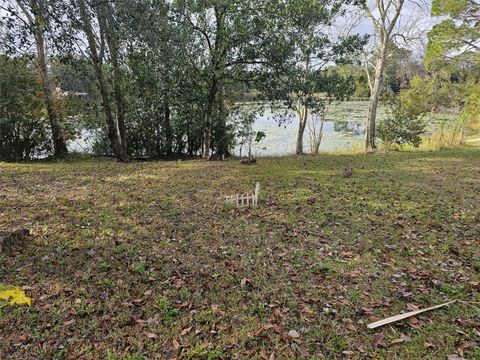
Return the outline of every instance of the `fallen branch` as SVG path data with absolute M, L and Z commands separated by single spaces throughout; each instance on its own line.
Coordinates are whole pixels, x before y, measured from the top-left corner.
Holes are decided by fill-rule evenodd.
M 452 304 L 456 302 L 456 300 L 454 300 L 449 302 L 424 309 L 417 310 L 401 314 L 383 319 L 383 320 L 378 321 L 368 324 L 367 327 L 369 329 L 373 329 L 379 327 L 405 319 L 422 313 L 443 307 Z

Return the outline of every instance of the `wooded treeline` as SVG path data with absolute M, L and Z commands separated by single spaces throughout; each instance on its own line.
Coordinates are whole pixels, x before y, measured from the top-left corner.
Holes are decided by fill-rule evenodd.
M 67 152 L 67 141 L 76 137 L 80 129 L 88 129 L 96 134 L 94 148 L 96 153 L 115 156 L 121 162 L 133 157 L 154 158 L 177 156 L 223 157 L 229 154 L 234 146 L 252 139 L 251 115 L 230 116 L 237 111 L 235 102 L 250 93 L 255 100 L 282 105 L 296 112 L 298 120 L 297 154 L 304 153 L 303 138 L 309 115 L 321 116 L 327 102 L 346 99 L 353 95 L 370 97 L 371 110 L 368 117 L 366 147 L 373 150 L 377 135 L 387 142 L 411 141 L 402 127 L 401 137 L 388 127 L 375 136 L 375 108 L 383 95 L 394 94 L 396 99 L 414 77 L 418 83 L 431 81 L 437 89 L 456 82 L 452 75 L 459 75 L 459 82 L 476 86 L 478 74 L 470 75 L 475 63 L 471 51 L 454 65 L 449 61 L 434 62 L 460 44 L 450 44 L 429 53 L 430 69 L 413 60 L 411 51 L 394 44 L 390 36 L 395 26 L 395 14 L 400 14 L 404 1 L 396 0 L 380 14 L 394 23 L 389 27 L 382 18 L 376 19 L 367 2 L 348 0 L 239 0 L 157 0 L 8 0 L 1 6 L 0 75 L 0 160 L 28 160 L 38 153 L 65 156 Z M 378 51 L 366 52 L 365 47 L 372 36 L 337 32 L 333 26 L 338 19 L 348 17 L 352 11 L 363 11 L 374 20 Z M 393 114 L 393 124 L 411 128 L 417 139 L 423 128 L 411 122 L 437 105 L 430 96 L 423 104 L 409 104 L 408 92 L 403 98 L 406 105 Z M 463 13 L 457 9 L 453 12 L 434 2 L 434 12 L 459 18 Z M 463 106 L 463 94 L 456 98 L 447 93 L 454 106 Z M 439 44 L 437 33 L 442 29 L 436 29 L 431 37 L 432 47 Z M 376 0 L 377 8 L 382 9 L 383 0 Z

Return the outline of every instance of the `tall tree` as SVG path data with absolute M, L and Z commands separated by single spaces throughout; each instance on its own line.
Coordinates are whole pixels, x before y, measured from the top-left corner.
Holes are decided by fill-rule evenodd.
M 480 3 L 472 0 L 432 0 L 432 15 L 436 17 L 447 17 L 442 21 L 433 27 L 428 36 L 429 41 L 425 58 L 425 63 L 430 70 L 437 70 L 457 61 L 475 62 L 478 58 L 478 54 L 480 50 Z
M 79 24 L 84 33 L 88 43 L 88 49 L 91 61 L 97 78 L 99 91 L 101 95 L 107 130 L 107 134 L 113 151 L 118 161 L 127 161 L 128 159 L 125 129 L 123 99 L 120 84 L 120 72 L 118 59 L 119 51 L 117 34 L 119 29 L 116 26 L 114 11 L 111 4 L 106 1 L 99 1 L 95 0 L 88 4 L 85 0 L 76 0 L 76 6 L 78 6 Z M 108 50 L 110 62 L 110 66 L 113 70 L 113 81 L 114 95 L 116 106 L 116 117 L 114 112 L 107 79 L 104 73 L 104 60 Z M 94 23 L 98 24 L 98 36 L 94 27 Z
M 393 34 L 394 30 L 406 0 L 375 0 L 373 1 L 364 1 L 361 5 L 374 27 L 376 44 L 374 66 L 374 73 L 373 77 L 367 118 L 365 138 L 365 147 L 366 151 L 372 151 L 376 148 L 375 137 L 377 110 L 383 86 L 384 78 L 384 73 L 386 65 L 389 46 L 392 42 Z
M 49 10 L 47 6 L 51 5 L 44 1 L 34 0 L 23 1 L 25 0 L 15 0 L 21 10 L 27 21 L 22 23 L 28 25 L 24 29 L 28 31 L 33 35 L 36 51 L 35 66 L 43 92 L 51 130 L 54 153 L 55 156 L 64 156 L 68 154 L 68 150 L 61 125 L 58 112 L 56 108 L 56 100 L 48 70 L 48 58 L 45 37 L 49 22 L 48 15 Z
M 443 21 L 433 27 L 428 36 L 428 43 L 425 64 L 429 70 L 439 72 L 446 72 L 450 78 L 453 72 L 467 74 L 464 77 L 466 81 L 464 105 L 461 115 L 454 132 L 459 135 L 459 140 L 462 142 L 464 126 L 467 125 L 478 132 L 480 128 L 480 77 L 478 64 L 480 59 L 479 53 L 480 49 L 480 2 L 472 0 L 432 0 L 432 16 L 443 17 Z
M 203 114 L 202 157 L 208 158 L 212 149 L 220 155 L 228 150 L 222 146 L 225 137 L 226 117 L 224 104 L 225 92 L 236 83 L 247 80 L 248 75 L 247 66 L 257 64 L 256 50 L 258 50 L 263 40 L 265 19 L 263 10 L 267 0 L 242 0 L 238 1 L 222 0 L 213 0 L 191 1 L 180 0 L 173 3 L 177 20 L 196 34 L 196 41 L 193 45 L 197 50 L 195 64 L 198 74 L 198 78 L 204 83 L 203 103 L 202 116 Z
M 190 28 L 171 20 L 170 3 L 161 1 L 152 2 L 130 1 L 119 1 L 117 9 L 125 33 L 126 45 L 126 61 L 131 77 L 128 87 L 128 105 L 129 137 L 135 142 L 143 145 L 131 151 L 141 151 L 155 157 L 170 156 L 175 152 L 182 155 L 184 145 L 189 142 L 188 125 L 182 122 L 198 122 L 196 112 L 190 112 L 187 117 L 179 116 L 191 104 L 196 102 L 195 95 L 202 92 L 194 83 L 197 79 L 190 73 L 196 69 L 192 65 L 198 53 L 190 50 L 192 41 L 195 37 Z M 139 124 L 149 123 L 145 127 Z
M 303 154 L 304 150 L 303 139 L 309 115 L 320 115 L 324 110 L 326 103 L 334 99 L 341 99 L 353 93 L 353 82 L 347 77 L 342 76 L 332 68 L 332 63 L 346 63 L 351 56 L 365 44 L 366 38 L 358 36 L 335 36 L 332 32 L 332 23 L 340 16 L 345 14 L 345 10 L 350 1 L 329 0 L 320 2 L 307 0 L 292 0 L 284 4 L 278 3 L 276 10 L 278 15 L 275 34 L 271 34 L 272 45 L 270 45 L 269 64 L 265 69 L 265 75 L 259 87 L 271 102 L 280 101 L 288 108 L 296 112 L 298 120 L 298 128 L 296 144 L 296 154 Z
M 128 159 L 125 120 L 125 105 L 121 87 L 122 75 L 120 64 L 120 55 L 119 42 L 120 28 L 116 18 L 115 9 L 110 1 L 100 1 L 98 5 L 97 15 L 99 20 L 100 32 L 104 32 L 110 58 L 110 65 L 113 71 L 113 82 L 114 98 L 116 109 L 118 131 L 119 151 L 121 152 L 120 157 L 122 161 Z

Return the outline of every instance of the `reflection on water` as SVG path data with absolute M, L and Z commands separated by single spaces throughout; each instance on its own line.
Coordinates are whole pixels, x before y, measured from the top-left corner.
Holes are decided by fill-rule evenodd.
M 365 122 L 367 116 L 368 102 L 362 101 L 349 101 L 327 106 L 327 114 L 323 129 L 323 136 L 320 148 L 321 152 L 331 151 L 348 150 L 361 146 L 364 138 Z M 264 156 L 294 154 L 295 150 L 298 123 L 294 112 L 290 112 L 284 117 L 284 110 L 278 109 L 278 110 L 265 107 L 262 114 L 258 114 L 253 127 L 253 131 L 261 131 L 265 132 L 266 136 L 258 145 L 254 144 L 252 152 L 255 156 Z M 310 152 L 310 142 L 308 126 L 304 135 L 304 152 Z M 385 109 L 380 107 L 378 113 L 378 118 L 381 119 L 385 114 Z M 279 124 L 279 118 L 287 119 Z M 234 154 L 239 155 L 239 150 L 237 147 Z
M 334 122 L 336 121 L 332 120 L 331 123 L 333 123 L 334 128 L 333 129 L 334 132 L 338 132 L 346 134 L 351 134 L 352 136 L 356 136 L 363 135 L 365 131 L 365 127 L 363 124 L 356 122 L 351 121 L 351 122 L 340 121 Z

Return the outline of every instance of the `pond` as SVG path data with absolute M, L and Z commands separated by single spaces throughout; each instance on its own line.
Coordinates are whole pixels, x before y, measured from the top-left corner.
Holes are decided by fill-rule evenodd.
M 349 101 L 328 105 L 326 111 L 326 116 L 323 128 L 323 135 L 320 147 L 320 152 L 351 150 L 359 147 L 363 144 L 365 124 L 368 110 L 368 101 Z M 286 116 L 287 120 L 280 123 L 277 121 L 278 117 L 285 114 L 285 110 L 279 109 L 272 109 L 268 106 L 265 106 L 262 114 L 257 115 L 253 128 L 254 131 L 263 131 L 266 135 L 259 144 L 254 143 L 252 147 L 252 154 L 257 157 L 266 156 L 286 155 L 295 153 L 296 140 L 298 125 L 296 114 L 289 111 Z M 308 125 L 304 135 L 304 152 L 310 152 L 310 130 Z M 386 114 L 386 107 L 380 106 L 378 112 L 378 119 L 381 120 Z M 235 155 L 240 155 L 240 147 L 235 148 Z M 242 150 L 242 156 L 247 152 L 244 146 Z M 246 104 L 244 106 L 248 107 L 250 105 Z M 310 119 L 310 124 L 314 121 Z
M 364 136 L 364 126 L 367 114 L 368 101 L 349 101 L 332 104 L 327 107 L 327 115 L 324 124 L 322 141 L 320 147 L 320 152 L 344 150 L 349 150 L 362 145 Z M 296 115 L 293 111 L 289 111 L 286 116 L 286 121 L 278 122 L 279 115 L 285 118 L 285 110 L 279 107 L 272 110 L 270 106 L 264 105 L 262 113 L 257 116 L 253 127 L 254 131 L 263 131 L 266 135 L 259 144 L 252 145 L 252 154 L 256 157 L 294 154 L 298 125 Z M 82 129 L 78 138 L 68 143 L 70 151 L 82 153 L 92 151 L 92 145 L 96 135 L 90 130 Z M 306 153 L 310 152 L 309 130 L 307 126 L 304 136 L 304 149 Z M 380 106 L 378 113 L 379 120 L 385 115 L 385 107 Z M 252 103 L 246 103 L 239 106 L 249 108 L 253 107 Z M 234 152 L 235 156 L 241 154 L 238 146 Z M 242 151 L 242 155 L 246 155 L 245 145 Z
M 368 101 L 347 101 L 328 105 L 326 111 L 326 118 L 323 129 L 323 135 L 319 152 L 345 151 L 363 147 L 365 125 L 368 109 Z M 257 115 L 253 127 L 253 131 L 262 131 L 266 135 L 259 144 L 254 143 L 252 147 L 252 154 L 257 157 L 295 154 L 295 149 L 298 124 L 296 113 L 292 111 L 287 112 L 280 107 L 275 108 L 265 105 L 262 112 Z M 95 134 L 88 130 L 83 129 L 79 138 L 74 141 L 69 142 L 69 150 L 79 152 L 91 152 Z M 428 114 L 426 119 L 428 135 L 438 130 L 442 119 L 447 118 L 449 122 L 453 122 L 457 117 L 456 115 L 444 113 Z M 304 153 L 311 153 L 309 130 L 307 125 L 304 136 Z M 377 123 L 387 116 L 387 109 L 386 105 L 380 105 L 377 114 Z M 249 110 L 258 105 L 251 103 L 244 103 L 239 106 Z M 234 155 L 240 155 L 240 149 L 238 146 L 234 151 Z M 242 155 L 246 155 L 247 150 L 245 145 L 242 150 Z M 278 122 L 280 116 L 287 121 Z

